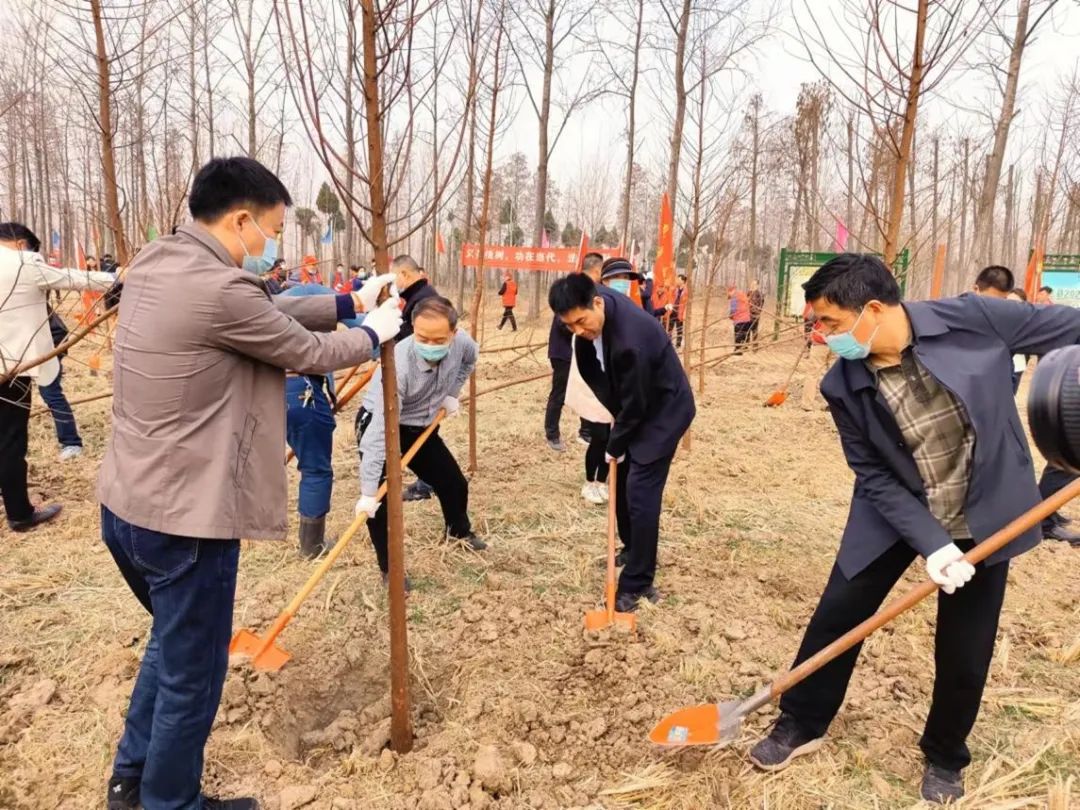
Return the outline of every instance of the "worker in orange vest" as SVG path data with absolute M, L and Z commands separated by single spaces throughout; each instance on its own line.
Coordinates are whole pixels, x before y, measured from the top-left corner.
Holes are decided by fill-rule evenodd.
M 516 304 L 517 288 L 517 284 L 509 271 L 504 271 L 503 283 L 499 290 L 499 294 L 502 298 L 504 309 L 503 315 L 498 327 L 500 331 L 509 320 L 513 331 L 517 331 L 516 320 L 513 311 Z

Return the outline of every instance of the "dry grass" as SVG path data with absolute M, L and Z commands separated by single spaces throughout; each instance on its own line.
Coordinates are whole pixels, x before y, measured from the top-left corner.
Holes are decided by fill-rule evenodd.
M 492 547 L 483 556 L 449 549 L 440 542 L 438 508 L 431 502 L 406 506 L 408 567 L 416 587 L 408 605 L 417 742 L 413 755 L 379 760 L 356 749 L 386 711 L 387 610 L 371 551 L 359 537 L 280 639 L 295 659 L 278 674 L 256 678 L 243 667 L 232 670 L 207 757 L 207 787 L 229 794 L 252 790 L 273 809 L 283 786 L 315 784 L 319 797 L 309 807 L 328 810 L 335 798 L 353 798 L 361 808 L 415 808 L 433 768 L 442 783 L 470 769 L 478 744 L 528 742 L 538 750 L 536 762 L 510 762 L 512 783 L 499 808 L 900 808 L 916 804 L 921 762 L 917 744 L 931 689 L 933 606 L 924 604 L 869 641 L 827 748 L 776 776 L 751 770 L 744 754 L 771 716 L 752 717 L 737 744 L 715 751 L 661 752 L 648 747 L 644 734 L 660 714 L 688 703 L 744 695 L 789 661 L 827 575 L 846 513 L 850 481 L 829 416 L 797 407 L 802 367 L 783 408 L 761 406 L 790 370 L 798 346 L 787 344 L 730 360 L 710 371 L 693 430 L 693 452 L 678 455 L 666 494 L 658 585 L 669 597 L 661 607 L 642 610 L 637 639 L 584 637 L 581 617 L 601 596 L 605 515 L 579 498 L 583 448 L 571 441 L 565 455 L 551 454 L 543 440 L 542 414 L 548 386 L 541 381 L 495 392 L 479 400 L 479 470 L 472 480 L 471 514 Z M 37 497 L 65 502 L 64 520 L 45 531 L 0 539 L 0 808 L 98 807 L 148 625 L 100 543 L 94 480 L 107 433 L 109 400 L 75 406 L 88 451 L 82 462 L 59 465 L 49 418 L 34 417 L 30 474 Z M 1070 807 L 1080 769 L 1080 551 L 1046 543 L 1015 564 L 984 709 L 970 741 L 975 760 L 967 775 L 967 808 Z M 312 570 L 285 544 L 249 544 L 242 557 L 235 625 L 262 630 Z M 355 404 L 338 424 L 332 531 L 347 527 L 357 490 L 351 419 Z M 478 389 L 547 370 L 544 352 L 526 349 L 483 357 Z M 13 726 L 12 698 L 48 678 L 57 685 L 49 704 Z M 106 391 L 109 383 L 72 361 L 67 381 L 73 399 Z M 487 347 L 534 344 L 546 336 L 546 322 L 512 336 L 489 329 Z M 464 464 L 468 423 L 459 418 L 444 431 Z M 717 326 L 708 345 L 724 343 L 731 326 Z M 573 420 L 567 413 L 562 426 L 571 440 Z

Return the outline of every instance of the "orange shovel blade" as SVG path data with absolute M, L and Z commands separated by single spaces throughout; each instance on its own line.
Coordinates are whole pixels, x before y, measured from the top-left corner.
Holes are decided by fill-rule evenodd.
M 685 707 L 663 718 L 650 732 L 649 739 L 654 744 L 673 747 L 704 745 L 713 745 L 722 741 L 719 724 L 720 718 L 718 704 L 702 704 L 697 706 Z
M 631 632 L 636 631 L 636 615 L 632 613 L 616 612 L 610 616 L 606 610 L 593 610 L 586 613 L 584 623 L 587 630 L 593 631 L 600 630 L 613 626 Z
M 777 407 L 781 405 L 786 401 L 787 395 L 786 391 L 781 391 L 779 390 L 772 393 L 766 401 L 766 407 Z
M 265 642 L 255 634 L 248 630 L 243 629 L 235 634 L 230 644 L 230 654 L 239 654 L 247 656 L 252 659 L 252 666 L 256 669 L 266 671 L 278 671 L 291 659 L 291 655 L 276 645 L 272 644 L 260 652 Z

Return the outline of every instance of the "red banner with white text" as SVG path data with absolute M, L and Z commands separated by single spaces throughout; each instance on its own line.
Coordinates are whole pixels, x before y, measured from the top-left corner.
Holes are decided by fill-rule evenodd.
M 567 273 L 579 270 L 580 258 L 580 248 L 552 248 L 517 246 L 487 245 L 483 247 L 485 268 L 524 271 L 558 272 Z M 477 244 L 467 243 L 462 246 L 461 263 L 462 267 L 478 267 L 481 247 Z M 587 251 L 600 253 L 606 258 L 619 255 L 616 248 L 601 248 L 590 244 Z

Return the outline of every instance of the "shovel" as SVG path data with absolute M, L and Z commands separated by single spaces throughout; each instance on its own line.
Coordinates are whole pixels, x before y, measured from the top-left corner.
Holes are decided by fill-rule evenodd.
M 783 404 L 787 398 L 787 389 L 796 371 L 801 360 L 807 352 L 809 347 L 804 345 L 797 357 L 795 363 L 790 372 L 786 380 L 781 387 L 775 390 L 768 398 L 765 403 L 765 407 L 777 407 Z
M 649 733 L 649 740 L 658 745 L 672 747 L 714 745 L 730 742 L 738 738 L 743 718 L 781 696 L 786 691 L 866 638 L 872 633 L 939 589 L 933 581 L 925 581 L 900 597 L 793 669 L 780 675 L 744 700 L 685 707 L 663 718 Z M 1080 478 L 1019 517 L 966 553 L 963 558 L 973 564 L 983 561 L 1080 494 Z
M 584 619 L 585 629 L 593 631 L 615 626 L 633 633 L 636 627 L 636 614 L 625 612 L 615 612 L 616 592 L 615 563 L 616 506 L 617 488 L 617 462 L 613 460 L 609 465 L 609 493 L 607 530 L 608 549 L 605 596 L 606 604 L 605 609 L 588 611 Z
M 250 630 L 242 629 L 235 634 L 230 644 L 229 653 L 250 656 L 254 669 L 266 671 L 279 671 L 291 658 L 291 654 L 274 644 L 277 636 L 281 633 L 351 540 L 366 522 L 368 516 L 360 515 L 353 521 L 297 594 L 275 620 L 266 635 L 261 638 Z M 441 408 L 432 422 L 402 457 L 402 466 L 407 465 L 438 426 L 447 413 Z M 380 487 L 376 497 L 377 502 L 381 502 L 388 490 L 385 481 Z

